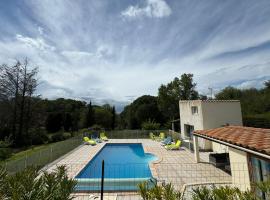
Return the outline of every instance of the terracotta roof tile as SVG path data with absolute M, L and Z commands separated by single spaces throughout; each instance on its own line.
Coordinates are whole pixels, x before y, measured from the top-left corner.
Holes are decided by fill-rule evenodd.
M 211 138 L 225 142 L 243 147 L 252 150 L 260 152 L 265 154 L 270 155 L 270 129 L 255 128 L 251 127 L 235 126 L 227 126 L 219 128 L 206 130 L 198 130 L 194 131 L 194 135 L 202 136 L 206 136 Z

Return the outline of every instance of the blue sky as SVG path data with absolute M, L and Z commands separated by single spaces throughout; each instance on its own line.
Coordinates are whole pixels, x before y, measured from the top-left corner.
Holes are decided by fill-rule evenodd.
M 183 73 L 193 73 L 195 80 L 198 84 L 197 89 L 202 93 L 207 94 L 210 86 L 216 92 L 227 85 L 231 85 L 242 88 L 251 87 L 261 87 L 264 81 L 270 78 L 270 0 L 225 0 L 124 0 L 78 0 L 74 1 L 32 0 L 11 0 L 9 1 L 0 1 L 0 63 L 13 63 L 15 59 L 19 59 L 27 56 L 33 64 L 39 66 L 39 79 L 41 83 L 37 91 L 44 97 L 49 98 L 65 97 L 92 100 L 98 103 L 112 103 L 120 107 L 136 97 L 145 94 L 157 95 L 158 88 L 162 83 L 166 83 Z

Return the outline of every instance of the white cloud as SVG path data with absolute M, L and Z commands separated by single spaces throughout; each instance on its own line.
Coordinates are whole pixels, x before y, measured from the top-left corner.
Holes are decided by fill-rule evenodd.
M 23 6 L 27 6 L 17 17 L 18 21 L 8 20 L 7 16 L 0 12 L 0 24 L 5 24 L 5 29 L 0 29 L 0 63 L 11 62 L 15 59 L 27 57 L 36 65 L 40 67 L 40 80 L 49 83 L 39 90 L 43 97 L 54 98 L 59 97 L 93 99 L 100 102 L 114 102 L 111 100 L 124 101 L 130 100 L 128 96 L 137 97 L 144 94 L 156 95 L 160 84 L 164 84 L 183 73 L 192 73 L 200 91 L 206 90 L 209 86 L 217 90 L 227 85 L 233 84 L 238 87 L 261 86 L 262 81 L 270 77 L 269 57 L 270 49 L 269 43 L 270 22 L 265 19 L 270 15 L 269 0 L 263 0 L 255 6 L 253 2 L 245 2 L 237 4 L 232 1 L 217 2 L 191 0 L 187 1 L 171 0 L 134 0 L 132 5 L 116 6 L 111 0 L 97 1 L 87 1 L 82 4 L 72 1 L 59 1 L 27 0 Z M 140 19 L 138 23 L 127 23 L 126 19 Z M 163 17 L 167 20 L 149 20 L 154 18 L 159 19 Z M 31 13 L 23 13 L 24 10 L 31 10 Z M 260 63 L 269 63 L 260 67 Z M 244 69 L 240 66 L 249 66 Z
M 39 34 L 42 35 L 44 34 L 44 29 L 43 28 L 39 26 L 38 29 Z
M 44 51 L 49 50 L 54 51 L 55 49 L 55 47 L 47 44 L 43 38 L 38 38 L 40 37 L 36 38 L 26 37 L 19 34 L 16 34 L 16 39 L 21 42 L 30 47 L 32 47 L 41 51 Z
M 81 51 L 63 51 L 60 53 L 70 59 L 79 59 L 90 58 L 94 56 L 94 54 L 92 53 Z
M 168 4 L 167 4 L 165 0 L 147 0 L 146 3 L 147 4 L 143 7 L 137 6 L 139 5 L 131 6 L 130 6 L 125 10 L 121 12 L 121 15 L 125 17 L 134 18 L 143 16 L 150 17 L 154 17 L 159 18 L 166 17 L 170 15 L 171 15 L 172 11 Z

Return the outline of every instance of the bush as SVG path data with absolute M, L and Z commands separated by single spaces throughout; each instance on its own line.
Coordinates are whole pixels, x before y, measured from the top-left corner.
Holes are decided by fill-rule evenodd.
M 12 144 L 12 142 L 10 138 L 11 137 L 5 137 L 5 139 L 1 141 L 0 142 L 0 160 L 4 160 L 8 158 L 12 155 L 12 150 L 13 149 L 9 148 Z
M 158 130 L 160 127 L 160 123 L 157 123 L 153 120 L 152 122 L 150 119 L 147 121 L 142 123 L 142 129 L 147 130 Z
M 69 179 L 66 172 L 66 168 L 63 166 L 59 166 L 55 171 L 48 173 L 50 172 L 39 173 L 39 170 L 36 168 L 27 168 L 24 170 L 15 174 L 9 175 L 6 172 L 2 167 L 0 170 L 0 199 L 10 200 L 19 199 L 17 200 L 24 199 L 30 199 L 65 200 L 69 200 L 74 199 L 69 195 L 75 190 L 76 181 Z
M 48 143 L 49 139 L 48 135 L 47 134 L 45 129 L 41 129 L 39 128 L 37 129 L 32 129 L 28 132 L 30 133 L 32 142 L 31 141 L 32 145 L 38 145 Z
M 72 137 L 72 134 L 69 132 L 64 132 L 63 134 L 64 140 L 68 139 Z
M 94 124 L 94 125 L 90 127 L 90 131 L 91 130 L 99 131 L 103 129 L 102 126 L 98 125 L 99 124 Z M 88 128 L 88 130 L 89 130 L 89 129 Z
M 234 187 L 224 186 L 219 187 L 213 186 L 209 187 L 205 186 L 201 186 L 193 189 L 191 193 L 192 197 L 188 199 L 195 200 L 257 200 L 262 199 L 256 196 L 256 192 L 246 191 L 242 191 L 238 188 Z M 139 189 L 139 193 L 143 200 L 185 200 L 184 195 L 179 192 L 175 190 L 171 184 L 160 186 L 157 185 L 150 187 L 148 182 L 143 182 L 138 185 Z M 269 199 L 270 195 L 270 179 L 264 182 L 254 183 L 254 189 L 261 191 L 266 195 L 266 199 Z
M 51 142 L 56 142 L 60 141 L 65 140 L 65 136 L 64 136 L 63 132 L 58 132 L 54 134 L 51 136 Z
M 210 187 L 202 186 L 204 187 L 200 187 L 193 189 L 192 195 L 192 199 L 195 200 L 213 200 L 218 199 L 237 200 L 259 200 L 259 198 L 257 198 L 255 194 L 249 191 L 243 192 L 239 189 L 235 187 L 224 186 L 218 187 L 212 186 L 214 187 Z
M 155 185 L 154 187 L 150 188 L 148 182 L 143 182 L 138 185 L 139 189 L 139 193 L 141 196 L 143 200 L 181 200 L 182 196 L 181 192 L 177 191 L 173 188 L 172 184 L 169 184 L 162 186 Z
M 246 116 L 243 117 L 243 122 L 244 126 L 254 127 L 261 128 L 270 128 L 270 115 L 269 113 L 265 113 L 265 114 L 252 115 Z
M 12 149 L 10 148 L 0 148 L 0 160 L 4 160 L 10 157 L 11 157 L 12 153 Z

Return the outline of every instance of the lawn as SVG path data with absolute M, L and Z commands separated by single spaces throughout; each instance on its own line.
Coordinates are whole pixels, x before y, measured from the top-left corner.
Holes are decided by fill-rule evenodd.
M 9 159 L 0 162 L 0 164 L 6 167 L 7 171 L 11 172 L 11 173 L 15 172 L 20 171 L 26 167 L 29 166 L 37 166 L 42 167 L 51 162 L 57 159 L 63 155 L 67 153 L 78 146 L 82 143 L 82 137 L 80 136 L 76 136 L 69 139 L 63 141 L 47 144 L 36 146 L 33 147 L 23 151 L 21 151 L 12 155 Z

